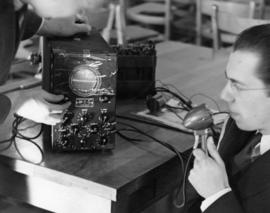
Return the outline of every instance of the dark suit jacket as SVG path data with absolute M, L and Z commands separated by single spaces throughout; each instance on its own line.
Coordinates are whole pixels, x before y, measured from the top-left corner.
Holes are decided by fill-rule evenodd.
M 30 38 L 38 29 L 41 23 L 42 19 L 30 11 L 28 11 L 26 6 L 21 9 L 20 11 L 16 12 L 14 11 L 14 7 L 10 0 L 1 0 L 0 7 L 0 85 L 4 83 L 7 80 L 10 67 L 16 53 L 20 40 Z M 23 22 L 20 29 L 18 23 L 18 19 L 20 15 L 24 16 Z
M 219 152 L 225 163 L 232 191 L 224 195 L 206 209 L 205 213 L 270 213 L 270 150 L 261 156 L 247 168 L 235 174 L 231 173 L 232 158 L 240 151 L 254 133 L 255 132 L 248 132 L 239 130 L 232 119 L 229 119 L 225 131 L 225 133 L 219 147 Z M 187 212 L 199 212 L 199 209 L 193 208 L 194 209 Z M 200 208 L 198 204 L 196 208 Z

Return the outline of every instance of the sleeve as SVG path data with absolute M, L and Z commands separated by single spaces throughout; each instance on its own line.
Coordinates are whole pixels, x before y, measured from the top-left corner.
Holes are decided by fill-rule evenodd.
M 40 17 L 32 11 L 31 10 L 27 10 L 24 15 L 24 20 L 25 24 L 24 25 L 25 27 L 23 31 L 22 40 L 25 40 L 32 37 L 33 35 L 37 33 L 41 26 L 43 22 L 42 18 Z
M 231 191 L 231 190 L 230 186 L 229 188 L 226 188 L 222 190 L 207 198 L 202 202 L 201 207 L 201 211 L 204 212 L 208 207 L 222 196 L 227 193 Z
M 244 211 L 232 191 L 230 191 L 219 198 L 207 208 L 204 212 L 205 213 L 240 213 L 244 213 Z

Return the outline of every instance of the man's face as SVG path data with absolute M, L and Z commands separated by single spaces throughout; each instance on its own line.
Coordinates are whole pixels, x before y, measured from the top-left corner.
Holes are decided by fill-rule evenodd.
M 26 2 L 30 4 L 38 15 L 45 18 L 50 18 L 65 17 L 73 15 L 79 12 L 80 10 L 81 9 L 86 7 L 87 5 L 87 1 L 85 0 L 26 0 Z
M 270 134 L 270 97 L 267 96 L 267 92 L 269 91 L 264 84 L 256 75 L 257 70 L 259 66 L 260 60 L 259 56 L 254 53 L 247 51 L 236 51 L 231 54 L 226 68 L 225 74 L 228 80 L 228 81 L 221 93 L 221 98 L 227 102 L 231 116 L 236 122 L 237 126 L 241 129 L 249 131 L 254 130 L 260 130 L 264 134 Z

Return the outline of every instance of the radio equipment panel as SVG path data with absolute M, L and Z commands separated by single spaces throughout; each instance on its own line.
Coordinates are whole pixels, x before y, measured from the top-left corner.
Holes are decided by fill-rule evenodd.
M 45 38 L 43 42 L 43 88 L 48 91 L 54 94 L 62 94 L 71 102 L 71 106 L 65 112 L 62 123 L 58 124 L 47 129 L 46 134 L 50 134 L 50 138 L 53 150 L 62 151 L 66 151 L 87 150 L 91 151 L 96 150 L 105 150 L 114 148 L 115 144 L 116 118 L 115 120 L 116 84 L 117 61 L 116 55 L 98 33 L 94 33 L 88 36 L 76 38 Z

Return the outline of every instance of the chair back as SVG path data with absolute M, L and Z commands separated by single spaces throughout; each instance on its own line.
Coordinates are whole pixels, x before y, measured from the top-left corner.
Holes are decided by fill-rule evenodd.
M 196 9 L 197 7 L 196 14 L 196 44 L 201 45 L 201 39 L 203 35 L 203 23 L 202 19 L 203 15 L 207 15 L 207 16 L 211 17 L 212 13 L 212 5 L 217 5 L 220 9 L 220 11 L 229 12 L 234 15 L 241 17 L 244 17 L 253 18 L 255 14 L 255 11 L 256 5 L 254 1 L 249 1 L 248 3 L 227 1 L 217 0 L 196 0 Z M 209 34 L 204 36 L 209 37 L 211 38 L 211 32 Z
M 148 0 L 144 2 L 144 3 L 133 6 L 126 9 L 127 19 L 134 21 L 138 23 L 143 24 L 147 26 L 152 25 L 157 25 L 164 26 L 164 40 L 168 40 L 170 39 L 171 31 L 171 25 L 172 17 L 174 12 L 178 14 L 178 16 L 183 16 L 186 14 L 184 10 L 185 9 L 181 10 L 182 7 L 188 6 L 192 4 L 193 0 Z
M 255 2 L 255 13 L 253 17 L 253 18 L 257 18 L 262 19 L 264 18 L 265 9 L 266 3 L 265 5 L 265 0 L 234 0 L 234 1 L 242 3 L 249 3 L 251 1 Z
M 170 15 L 171 5 L 171 1 L 173 0 L 165 0 L 161 2 L 147 2 L 130 7 L 126 9 L 126 11 L 127 19 L 131 20 L 143 25 L 159 25 L 164 26 L 164 35 L 166 41 L 170 36 L 170 30 L 171 32 L 170 25 L 170 19 L 171 13 Z
M 107 8 L 91 8 L 86 10 L 86 14 L 88 18 L 89 22 L 89 23 L 93 28 L 94 26 L 97 30 L 101 30 L 105 28 L 108 22 L 110 11 L 109 7 L 105 7 Z
M 217 5 L 213 5 L 212 8 L 212 22 L 213 42 L 213 47 L 214 51 L 216 51 L 220 48 L 221 38 L 221 32 L 224 32 L 228 33 L 236 39 L 237 35 L 241 33 L 244 30 L 253 26 L 257 25 L 266 24 L 270 24 L 270 20 L 256 19 L 248 17 L 245 17 L 247 18 L 237 16 L 229 12 L 222 11 L 222 9 Z

